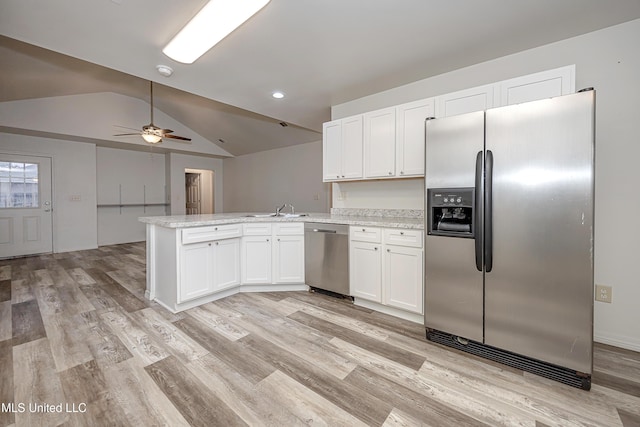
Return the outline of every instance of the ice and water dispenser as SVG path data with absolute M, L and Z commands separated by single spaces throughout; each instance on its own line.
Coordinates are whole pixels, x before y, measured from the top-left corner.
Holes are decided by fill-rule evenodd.
M 428 211 L 427 234 L 455 237 L 474 238 L 474 225 L 473 216 L 475 188 L 471 187 L 468 188 L 449 188 L 427 189 L 427 204 Z

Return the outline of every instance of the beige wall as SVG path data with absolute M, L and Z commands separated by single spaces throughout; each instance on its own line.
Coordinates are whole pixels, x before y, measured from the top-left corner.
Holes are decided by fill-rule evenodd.
M 595 271 L 595 283 L 613 286 L 613 302 L 609 304 L 596 302 L 594 306 L 595 319 L 594 334 L 597 341 L 603 342 L 640 351 L 640 284 L 639 257 L 640 227 L 636 226 L 640 203 L 640 192 L 637 187 L 640 180 L 640 149 L 638 125 L 638 103 L 640 99 L 640 54 L 638 48 L 640 37 L 640 19 L 630 22 L 458 70 L 332 107 L 333 119 L 385 107 L 571 64 L 576 64 L 576 89 L 594 86 L 597 92 L 596 123 Z M 397 191 L 402 192 L 418 206 L 423 206 L 422 191 L 412 183 L 399 181 L 390 189 L 382 185 L 374 191 L 369 183 L 334 186 L 334 202 L 347 207 L 385 207 Z M 339 202 L 337 187 L 347 188 L 347 198 Z
M 224 212 L 272 212 L 278 206 L 286 202 L 294 205 L 297 212 L 329 212 L 329 185 L 322 183 L 322 142 L 310 143 L 224 159 Z
M 214 213 L 218 213 L 223 212 L 223 163 L 222 159 L 173 153 L 166 154 L 167 191 L 167 195 L 170 202 L 170 215 L 185 215 L 186 210 L 185 169 L 196 169 L 212 171 L 213 177 Z

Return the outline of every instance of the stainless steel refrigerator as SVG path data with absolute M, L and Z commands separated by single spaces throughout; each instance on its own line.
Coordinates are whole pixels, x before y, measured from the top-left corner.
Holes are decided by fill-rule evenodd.
M 595 91 L 589 89 L 575 94 L 444 118 L 426 121 L 425 228 L 425 324 L 428 339 L 586 389 L 590 388 L 593 340 L 593 251 Z

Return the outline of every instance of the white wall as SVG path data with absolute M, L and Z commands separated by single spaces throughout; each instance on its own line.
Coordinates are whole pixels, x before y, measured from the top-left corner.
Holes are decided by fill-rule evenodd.
M 640 147 L 637 128 L 640 93 L 640 51 L 637 44 L 640 39 L 640 19 L 630 22 L 454 71 L 332 107 L 332 117 L 335 119 L 376 109 L 571 64 L 576 64 L 576 89 L 594 86 L 597 92 L 596 123 L 595 272 L 595 283 L 613 286 L 613 302 L 609 304 L 596 302 L 594 306 L 595 319 L 594 334 L 597 341 L 640 351 L 640 261 L 638 245 L 640 241 L 640 227 L 635 225 L 640 207 L 640 192 L 637 187 L 640 180 Z M 372 197 L 369 183 L 350 183 L 346 200 L 337 201 L 338 192 L 334 191 L 333 202 L 348 207 L 366 200 L 370 208 L 384 207 L 397 190 L 406 192 L 422 207 L 422 192 L 415 188 L 413 183 L 399 181 L 395 187 L 390 188 L 380 185 L 376 197 Z
M 52 158 L 53 209 L 53 252 L 63 252 L 97 248 L 96 184 L 96 148 L 93 144 L 73 142 L 46 138 L 4 133 L 0 133 L 0 152 L 20 154 L 35 154 Z M 72 201 L 70 196 L 80 196 L 80 200 Z
M 322 183 L 322 141 L 299 145 L 240 156 L 224 160 L 224 194 L 225 212 L 273 212 L 277 206 L 287 203 L 294 205 L 297 212 L 329 212 L 329 185 Z
M 170 215 L 185 215 L 186 212 L 185 169 L 198 169 L 209 170 L 213 172 L 214 190 L 213 188 L 214 200 L 214 212 L 217 213 L 223 212 L 223 163 L 222 159 L 187 155 L 174 153 L 168 153 L 166 156 L 166 168 L 168 188 L 168 195 L 170 203 Z
M 161 203 L 167 203 L 165 180 L 165 155 L 156 153 L 97 147 L 97 201 L 98 205 Z M 139 222 L 138 218 L 142 216 L 156 216 L 165 215 L 168 209 L 163 206 L 107 206 L 98 207 L 98 245 L 106 245 L 142 241 L 146 240 L 146 233 L 145 224 Z

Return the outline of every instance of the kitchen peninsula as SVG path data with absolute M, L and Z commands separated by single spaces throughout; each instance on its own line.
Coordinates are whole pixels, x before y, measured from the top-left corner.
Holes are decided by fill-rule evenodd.
M 147 225 L 147 287 L 145 295 L 175 313 L 240 292 L 254 292 L 307 290 L 304 272 L 304 223 L 344 224 L 351 227 L 350 263 L 351 293 L 355 298 L 355 303 L 421 323 L 423 278 L 422 255 L 423 220 L 421 211 L 363 211 L 354 213 L 336 209 L 332 214 L 322 213 L 274 216 L 269 214 L 234 213 L 199 215 L 142 217 L 138 219 Z M 397 299 L 389 288 L 394 279 L 392 273 L 407 270 L 407 259 L 412 260 L 412 289 L 408 294 L 399 287 L 403 293 Z M 399 265 L 393 266 L 396 259 L 394 248 L 403 249 L 397 256 L 401 258 Z M 365 269 L 353 265 L 359 261 L 367 264 Z M 357 271 L 365 271 L 368 277 L 358 277 Z M 405 249 L 419 252 L 408 257 Z M 400 281 L 407 282 L 407 277 L 398 277 Z M 359 289 L 360 281 L 367 289 Z M 383 263 L 388 266 L 383 275 Z

